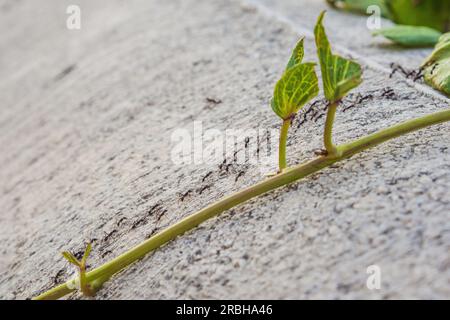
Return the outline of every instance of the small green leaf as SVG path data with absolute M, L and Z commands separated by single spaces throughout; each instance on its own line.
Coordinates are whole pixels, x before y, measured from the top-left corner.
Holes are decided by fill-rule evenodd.
M 86 249 L 82 258 L 81 263 L 83 265 L 85 265 L 91 251 L 92 247 L 91 243 L 88 243 Z
M 393 27 L 380 29 L 372 33 L 374 36 L 381 35 L 395 43 L 399 44 L 403 46 L 414 47 L 419 47 L 434 46 L 438 41 L 442 33 L 431 28 L 427 27 L 410 26 L 402 25 L 398 25 Z
M 275 87 L 274 96 L 271 101 L 271 106 L 274 112 L 282 119 L 287 119 L 296 113 L 305 104 L 311 99 L 317 95 L 319 90 L 318 85 L 318 80 L 314 68 L 316 64 L 310 63 L 302 64 L 304 56 L 304 38 L 302 38 L 297 43 L 292 53 L 283 76 L 277 83 Z
M 306 63 L 304 64 L 297 64 L 285 72 L 280 80 L 276 84 L 272 101 L 272 109 L 281 119 L 287 119 L 299 111 L 301 107 L 305 105 L 311 99 L 318 95 L 319 90 L 317 77 L 315 73 L 315 63 Z
M 73 254 L 68 251 L 66 251 L 62 252 L 62 254 L 67 261 L 72 264 L 78 267 L 80 267 L 81 264 L 80 263 L 76 258 L 76 257 L 72 255 Z
M 290 59 L 286 67 L 286 71 L 290 69 L 296 65 L 297 64 L 301 63 L 304 57 L 304 38 L 301 38 L 294 49 Z
M 322 23 L 325 14 L 324 10 L 319 17 L 315 30 L 315 37 L 321 67 L 325 97 L 332 103 L 340 100 L 351 90 L 359 85 L 362 81 L 361 77 L 362 73 L 361 66 L 357 63 L 337 55 L 333 55 L 331 49 L 325 30 Z
M 423 64 L 424 72 L 424 78 L 427 83 L 431 86 L 444 93 L 450 97 L 450 33 L 446 33 L 440 37 L 439 41 L 430 57 L 427 58 Z

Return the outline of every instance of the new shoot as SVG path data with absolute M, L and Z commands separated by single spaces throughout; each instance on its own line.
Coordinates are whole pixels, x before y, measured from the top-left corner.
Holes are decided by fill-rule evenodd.
M 332 133 L 336 110 L 339 105 L 341 100 L 347 95 L 349 91 L 356 87 L 362 82 L 361 75 L 362 75 L 361 66 L 355 62 L 333 54 L 323 24 L 325 10 L 319 16 L 314 32 L 318 55 L 320 62 L 323 84 L 324 93 L 325 97 L 328 101 L 328 108 L 324 134 L 324 144 L 327 154 L 331 156 L 339 156 L 338 150 L 333 142 Z
M 78 260 L 73 254 L 68 251 L 61 252 L 62 254 L 67 261 L 73 265 L 78 269 L 79 279 L 79 287 L 81 292 L 86 296 L 94 296 L 95 291 L 88 282 L 86 275 L 86 263 L 92 248 L 91 243 L 88 244 L 81 260 Z
M 284 73 L 275 86 L 273 98 L 271 101 L 272 110 L 283 120 L 280 134 L 279 147 L 279 173 L 283 172 L 287 167 L 286 152 L 287 138 L 289 129 L 292 121 L 296 114 L 305 104 L 318 95 L 319 90 L 318 83 L 318 79 L 314 69 L 315 63 L 302 63 L 304 55 L 304 39 L 300 39 L 295 48 L 287 65 Z

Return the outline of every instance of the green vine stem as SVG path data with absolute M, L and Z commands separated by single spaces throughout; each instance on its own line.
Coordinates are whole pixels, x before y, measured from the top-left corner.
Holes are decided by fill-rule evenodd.
M 392 139 L 417 130 L 444 122 L 450 121 L 450 109 L 448 109 L 398 124 L 354 141 L 336 147 L 337 153 L 333 155 L 322 156 L 305 163 L 288 168 L 279 174 L 231 195 L 223 198 L 203 209 L 186 217 L 114 259 L 94 269 L 86 274 L 87 280 L 93 289 L 97 290 L 112 276 L 143 257 L 147 254 L 195 227 L 206 220 L 255 197 L 291 183 L 310 175 L 337 162 L 348 158 L 367 149 Z M 52 299 L 58 299 L 75 290 L 74 284 L 76 280 L 72 279 L 36 297 L 37 300 Z
M 340 102 L 334 102 L 329 104 L 327 114 L 325 125 L 324 138 L 324 145 L 328 155 L 337 155 L 337 149 L 333 142 L 332 133 L 336 110 L 339 103 Z
M 291 119 L 289 118 L 284 120 L 283 121 L 283 122 L 280 133 L 279 152 L 279 173 L 281 173 L 287 167 L 286 152 L 286 148 L 288 132 L 291 124 Z

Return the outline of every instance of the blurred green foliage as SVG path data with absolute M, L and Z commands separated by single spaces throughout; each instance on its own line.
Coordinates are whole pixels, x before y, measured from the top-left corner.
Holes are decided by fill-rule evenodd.
M 377 5 L 381 10 L 382 15 L 386 17 L 388 13 L 384 0 L 326 0 L 333 7 L 351 11 L 359 12 L 365 14 L 367 13 L 367 8 L 372 5 Z
M 424 78 L 427 83 L 437 89 L 443 92 L 450 97 L 450 32 L 441 36 L 437 45 L 435 49 L 431 55 L 427 58 L 422 67 L 424 68 Z
M 331 5 L 336 8 L 358 12 L 366 14 L 367 8 L 371 5 L 375 5 L 379 6 L 383 15 L 398 24 L 404 25 L 425 26 L 444 32 L 450 31 L 450 0 L 325 0 Z
M 442 32 L 450 31 L 450 0 L 384 0 L 390 17 L 395 23 L 406 25 L 425 26 L 433 28 Z

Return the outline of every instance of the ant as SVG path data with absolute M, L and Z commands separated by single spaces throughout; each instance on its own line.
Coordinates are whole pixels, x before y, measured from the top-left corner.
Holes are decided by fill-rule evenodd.
M 395 63 L 391 63 L 390 66 L 392 70 L 391 75 L 390 73 L 389 78 L 392 78 L 397 71 L 399 71 L 404 74 L 402 75 L 406 75 L 409 73 L 400 65 Z
M 245 174 L 245 173 L 246 172 L 242 171 L 240 172 L 239 172 L 235 179 L 235 182 L 237 182 L 239 178 Z
M 211 175 L 212 175 L 213 172 L 211 171 L 209 172 L 202 178 L 202 182 L 203 182 Z
M 109 254 L 110 254 L 113 252 L 109 250 L 106 251 L 101 254 L 102 259 L 103 258 Z
M 145 236 L 145 239 L 148 239 L 152 237 L 158 230 L 157 226 L 156 228 L 155 228 L 149 233 Z
M 127 220 L 127 217 L 123 217 L 115 224 L 118 226 L 120 226 L 121 225 L 123 221 Z
M 325 114 L 323 113 L 319 114 L 314 120 L 314 122 L 316 122 L 322 118 L 322 116 L 323 118 Z
M 434 72 L 439 65 L 439 63 L 435 63 L 433 66 L 431 71 L 430 72 L 430 73 L 432 76 Z
M 237 162 L 237 153 L 240 151 L 238 150 L 234 152 L 233 155 L 233 162 Z
M 183 202 L 185 198 L 191 194 L 192 190 L 190 189 L 187 191 L 182 195 L 181 195 L 180 199 L 182 203 Z
M 381 96 L 385 98 L 390 98 L 390 99 L 394 98 L 396 94 L 395 93 L 393 89 L 389 87 L 388 88 L 384 88 L 382 93 Z
M 222 103 L 222 100 L 213 98 L 207 97 L 206 100 L 208 103 L 217 104 L 218 104 Z
M 250 138 L 248 137 L 246 137 L 244 141 L 245 144 L 244 147 L 246 150 L 248 147 L 248 145 L 250 141 Z
M 219 166 L 219 170 L 222 170 L 224 166 L 225 164 L 226 166 L 227 161 L 225 158 L 223 161 Z
M 203 187 L 197 192 L 200 194 L 202 194 L 205 190 L 210 189 L 211 186 L 209 185 L 207 185 Z
M 158 223 L 161 219 L 166 212 L 167 214 L 167 210 L 164 210 L 160 212 L 156 218 L 156 223 Z
M 419 69 L 419 71 L 413 70 L 409 71 L 404 68 L 400 65 L 395 63 L 391 63 L 392 72 L 391 73 L 389 77 L 392 78 L 394 74 L 398 71 L 399 71 L 408 79 L 413 79 L 414 83 L 423 77 L 422 70 L 423 69 Z
M 158 203 L 156 204 L 152 207 L 149 209 L 148 214 L 151 215 L 152 215 L 152 214 L 155 210 L 156 209 L 159 207 L 160 207 L 160 205 L 162 204 Z
M 61 275 L 62 277 L 65 273 L 65 269 L 60 269 L 56 274 L 53 279 L 53 283 L 56 285 L 60 283 L 61 281 Z
M 107 242 L 111 237 L 117 233 L 117 230 L 113 229 L 115 230 L 111 231 L 108 235 L 107 233 L 106 235 L 103 239 L 104 242 Z M 78 258 L 77 255 L 76 257 Z M 83 253 L 84 255 L 84 252 Z

